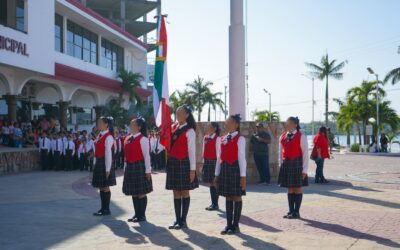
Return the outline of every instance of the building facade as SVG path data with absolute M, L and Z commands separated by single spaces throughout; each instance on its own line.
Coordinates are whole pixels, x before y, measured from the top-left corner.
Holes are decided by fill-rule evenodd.
M 76 0 L 0 0 L 0 96 L 3 100 L 0 104 L 0 109 L 7 113 L 9 121 L 16 121 L 23 116 L 44 115 L 54 114 L 64 128 L 67 124 L 84 123 L 93 123 L 95 117 L 100 115 L 104 107 L 121 93 L 121 83 L 117 73 L 122 69 L 136 73 L 140 73 L 143 77 L 142 88 L 138 90 L 144 97 L 151 94 L 147 91 L 148 75 L 147 55 L 149 48 L 148 44 L 144 42 L 111 20 L 93 10 L 80 1 Z M 86 113 L 86 118 L 78 120 L 79 113 Z M 128 97 L 124 104 L 128 107 Z M 90 1 L 93 5 L 97 1 Z

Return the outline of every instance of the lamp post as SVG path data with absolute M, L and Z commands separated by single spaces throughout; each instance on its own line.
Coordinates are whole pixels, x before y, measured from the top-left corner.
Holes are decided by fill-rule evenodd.
M 272 118 L 271 103 L 271 93 L 269 92 L 264 88 L 263 91 L 267 94 L 269 95 L 269 110 L 270 122 L 272 122 Z
M 378 74 L 375 73 L 372 69 L 373 68 L 368 67 L 367 69 L 370 74 L 375 75 L 376 79 L 376 121 L 377 127 L 376 142 L 378 153 L 379 151 L 379 116 L 379 78 Z
M 315 134 L 314 125 L 314 110 L 315 106 L 314 89 L 314 82 L 315 78 L 313 77 L 307 76 L 309 75 L 302 74 L 302 76 L 303 76 L 311 80 L 312 80 L 312 132 L 313 136 Z

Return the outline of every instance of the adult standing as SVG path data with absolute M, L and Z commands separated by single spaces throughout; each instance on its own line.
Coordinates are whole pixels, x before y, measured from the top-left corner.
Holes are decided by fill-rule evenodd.
M 327 132 L 327 128 L 323 126 L 321 127 L 320 127 L 318 132 L 315 136 L 313 140 L 313 145 L 314 143 L 313 149 L 311 155 L 311 159 L 315 161 L 317 168 L 316 167 L 315 183 L 328 183 L 323 174 L 324 160 L 330 158 L 329 149 L 329 144 Z
M 268 185 L 270 182 L 269 158 L 268 144 L 272 143 L 271 142 L 271 138 L 269 134 L 265 130 L 263 125 L 260 121 L 256 126 L 256 133 L 253 134 L 250 141 L 253 147 L 254 155 L 254 160 L 260 177 L 259 184 L 264 184 Z
M 380 143 L 382 152 L 388 153 L 386 152 L 388 152 L 387 148 L 388 150 L 388 139 L 384 133 L 382 133 L 380 139 Z

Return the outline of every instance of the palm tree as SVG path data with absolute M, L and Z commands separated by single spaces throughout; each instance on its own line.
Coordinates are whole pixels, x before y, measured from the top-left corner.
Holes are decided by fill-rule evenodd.
M 178 107 L 183 105 L 184 104 L 191 105 L 192 107 L 192 101 L 190 98 L 189 94 L 186 90 L 182 91 L 176 90 L 170 95 L 169 99 L 171 111 L 171 114 L 174 114 L 175 119 L 176 119 L 175 114 Z
M 384 81 L 382 82 L 386 83 L 390 81 L 391 81 L 392 85 L 393 85 L 399 82 L 400 80 L 400 67 L 398 68 L 396 68 L 392 70 L 388 73 L 384 79 Z
M 344 61 L 337 64 L 336 60 L 329 61 L 328 54 L 327 54 L 323 56 L 322 56 L 321 60 L 320 65 L 315 64 L 306 62 L 305 65 L 312 70 L 308 73 L 311 73 L 309 74 L 320 79 L 321 81 L 325 79 L 326 83 L 325 102 L 325 125 L 328 126 L 329 100 L 329 77 L 330 77 L 337 80 L 341 80 L 343 77 L 343 73 L 340 72 L 344 67 L 348 61 Z
M 208 104 L 208 121 L 212 120 L 211 119 L 210 115 L 211 111 L 211 106 L 215 112 L 217 107 L 224 111 L 224 103 L 220 97 L 223 94 L 220 92 L 212 93 L 211 91 L 207 91 L 204 95 L 205 103 Z
M 191 100 L 193 101 L 195 110 L 197 110 L 198 114 L 198 121 L 200 121 L 203 107 L 206 103 L 205 98 L 205 93 L 206 93 L 211 90 L 208 88 L 214 84 L 210 81 L 204 82 L 204 79 L 199 76 L 193 82 L 185 84 L 189 88 L 188 91 L 187 91 L 189 95 Z
M 107 116 L 111 116 L 114 118 L 114 122 L 117 127 L 122 127 L 126 124 L 128 123 L 129 119 L 128 114 L 128 110 L 127 110 L 122 107 L 122 99 L 118 98 L 119 99 L 113 99 L 105 106 L 104 113 Z
M 259 122 L 270 121 L 275 121 L 279 122 L 280 120 L 280 115 L 279 113 L 275 111 L 270 113 L 270 112 L 266 110 L 258 111 L 257 110 L 253 112 L 253 114 L 255 117 L 255 121 Z
M 118 76 L 122 81 L 121 87 L 121 91 L 119 95 L 119 99 L 123 102 L 123 95 L 124 93 L 128 93 L 128 97 L 130 102 L 135 104 L 140 107 L 143 104 L 142 99 L 140 95 L 138 94 L 137 89 L 141 87 L 141 81 L 145 78 L 139 73 L 133 73 L 133 72 L 122 69 L 121 71 L 120 69 Z

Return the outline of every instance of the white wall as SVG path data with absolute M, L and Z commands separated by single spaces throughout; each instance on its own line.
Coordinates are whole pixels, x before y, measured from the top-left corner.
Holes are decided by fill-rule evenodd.
M 26 1 L 27 14 L 26 18 L 27 26 L 27 33 L 25 33 L 0 25 L 0 35 L 6 37 L 13 39 L 26 44 L 27 48 L 28 57 L 23 55 L 4 50 L 0 50 L 0 62 L 5 64 L 23 68 L 39 72 L 54 75 L 54 60 L 53 56 L 54 46 L 54 0 L 41 0 L 39 5 L 37 1 Z

